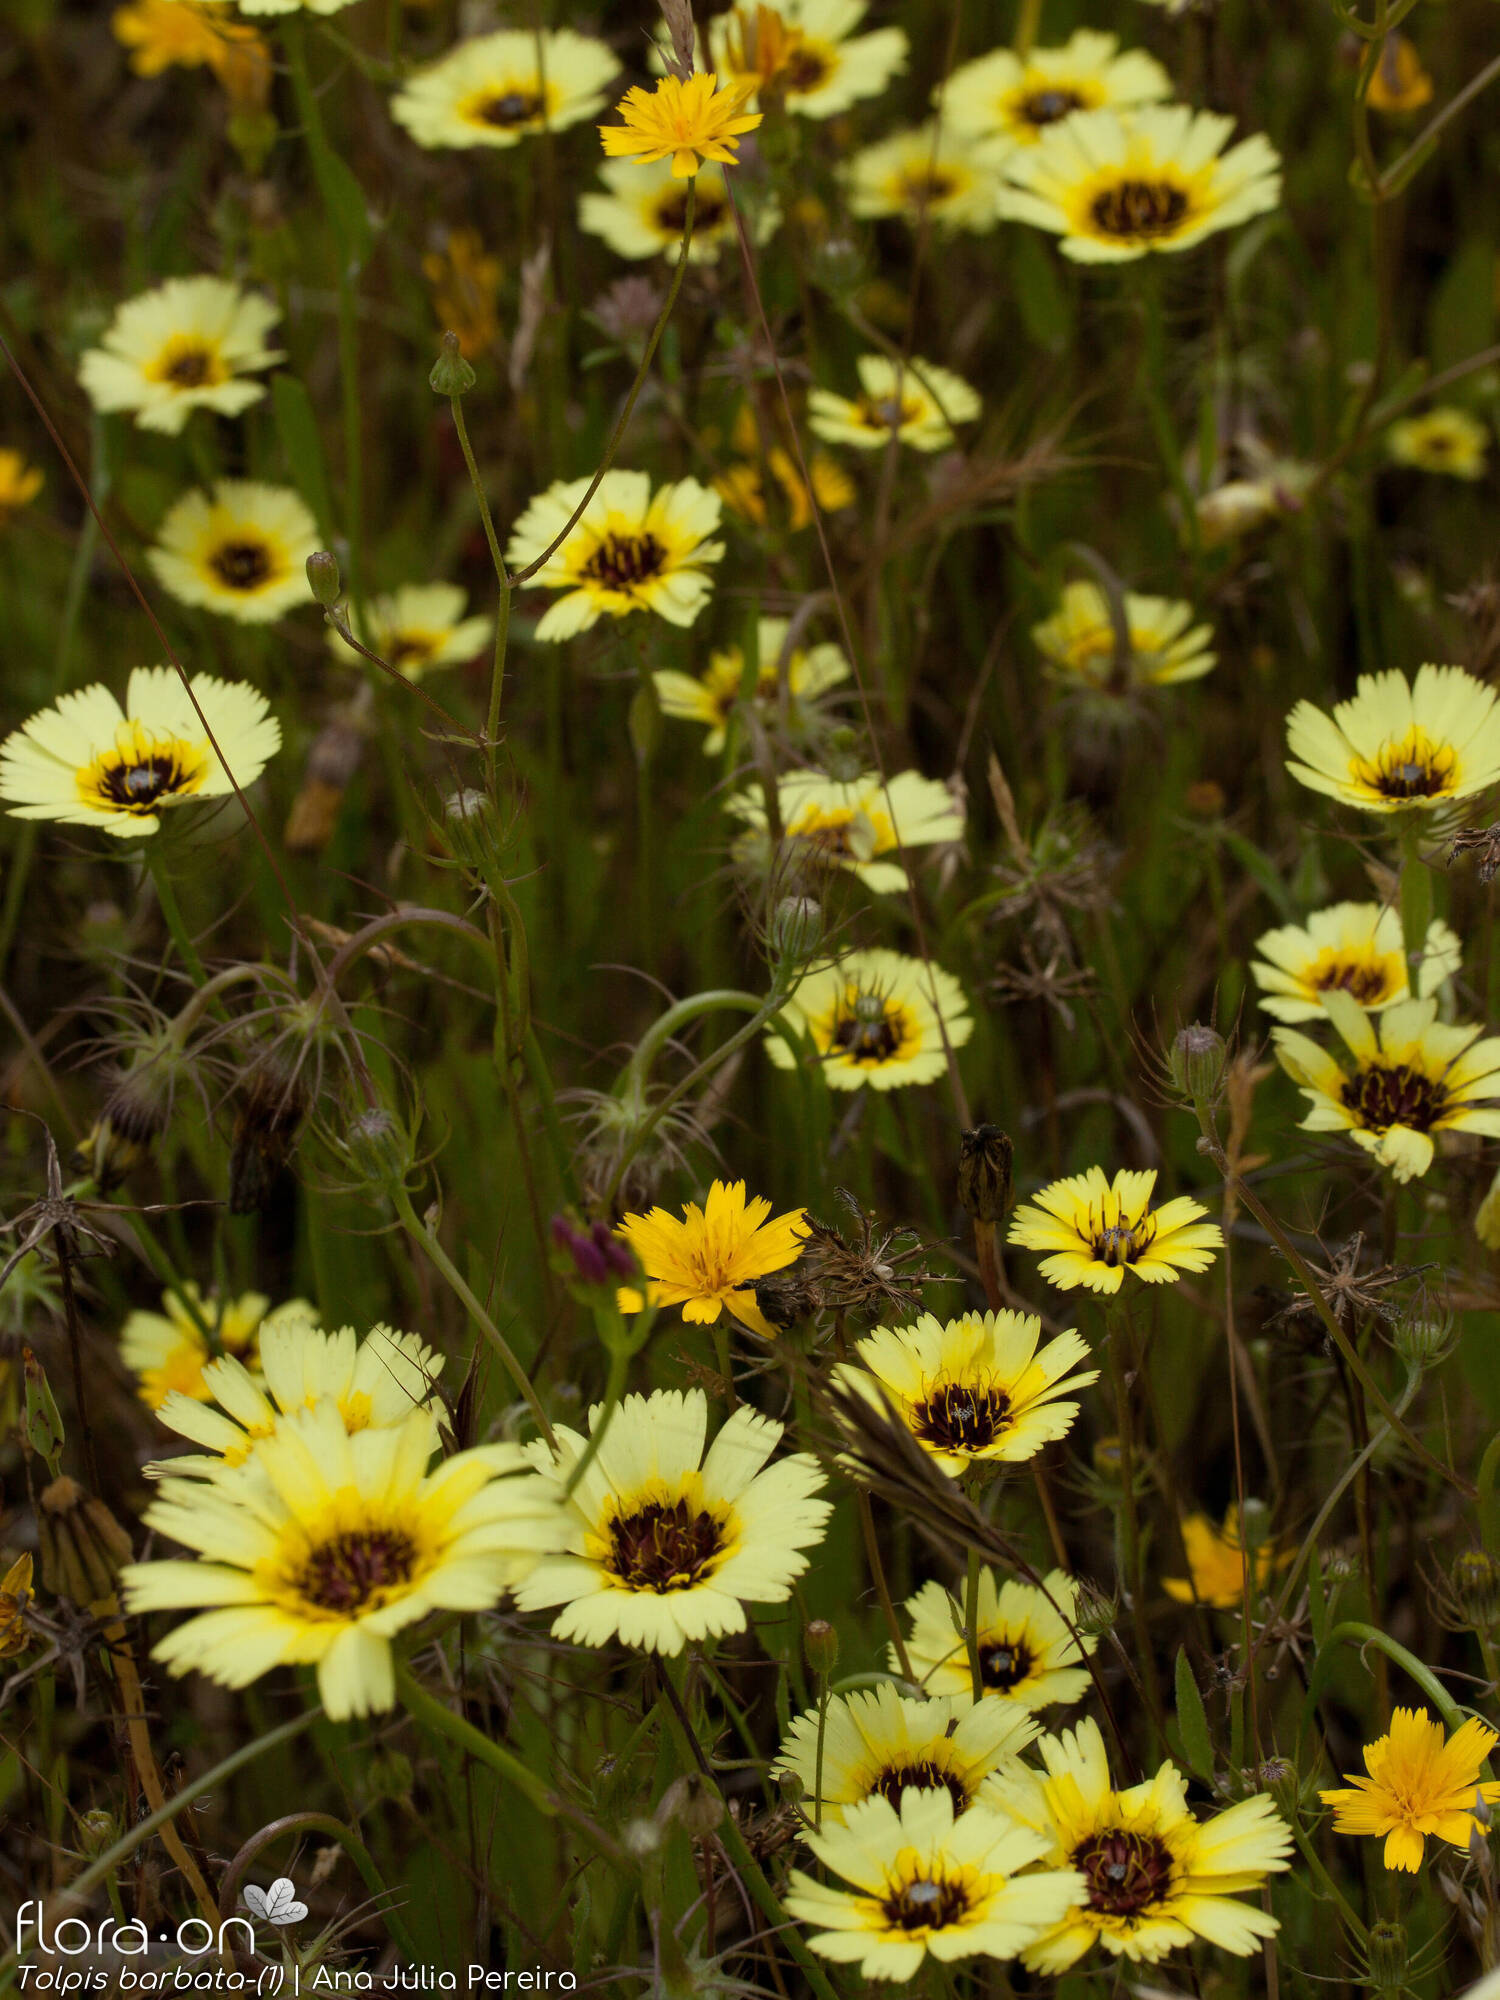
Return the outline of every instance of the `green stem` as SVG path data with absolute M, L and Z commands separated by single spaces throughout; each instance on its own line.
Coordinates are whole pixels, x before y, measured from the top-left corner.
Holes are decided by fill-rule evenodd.
M 758 1907 L 801 1969 L 817 2000 L 840 2000 L 822 1968 L 801 1937 L 768 1880 L 750 1852 L 733 1814 L 726 1810 L 715 1833 Z M 674 1702 L 663 1702 L 661 1712 L 665 1717 L 686 1768 L 697 1767 L 722 1800 L 722 1794 L 705 1761 L 688 1738 Z
M 1400 904 L 1404 949 L 1407 957 L 1409 991 L 1414 997 L 1419 991 L 1420 965 L 1433 915 L 1433 892 L 1432 875 L 1421 855 L 1422 814 L 1416 809 L 1409 809 L 1399 815 L 1401 844 Z
M 1195 566 L 1201 557 L 1200 529 L 1195 501 L 1186 481 L 1180 450 L 1170 411 L 1167 383 L 1166 344 L 1162 295 L 1162 274 L 1149 257 L 1141 278 L 1145 334 L 1145 365 L 1139 372 L 1139 381 L 1158 451 L 1181 516 L 1183 530 Z
M 322 1706 L 316 1706 L 241 1747 L 193 1782 L 189 1782 L 136 1824 L 77 1876 L 58 1891 L 48 1910 L 54 1925 L 85 1902 L 92 1890 L 120 1868 L 143 1844 L 203 1796 L 219 1791 L 236 1772 L 265 1754 L 290 1741 L 322 1716 Z M 0 1992 L 10 1989 L 20 1954 L 13 1949 L 0 1960 Z
M 396 1695 L 413 1719 L 430 1733 L 445 1737 L 465 1754 L 485 1764 L 521 1792 L 540 1813 L 549 1818 L 561 1818 L 582 1835 L 599 1854 L 617 1868 L 628 1867 L 627 1857 L 610 1836 L 565 1798 L 549 1789 L 520 1759 L 421 1688 L 405 1661 L 395 1662 Z
M 1231 1166 L 1220 1142 L 1210 1109 L 1203 1103 L 1195 1107 L 1208 1152 L 1233 1195 L 1261 1224 L 1294 1272 L 1340 1355 L 1370 1400 L 1408 1450 L 1469 1501 L 1477 1497 L 1474 1485 L 1437 1458 L 1409 1429 L 1374 1380 L 1324 1296 L 1313 1273 L 1282 1225 Z
M 971 1545 L 967 1552 L 965 1611 L 965 1636 L 971 1685 L 972 1697 L 976 1704 L 983 1699 L 985 1693 L 979 1647 L 979 1605 L 981 1566 L 980 1552 L 976 1545 Z
M 219 1883 L 219 1911 L 221 1919 L 228 1919 L 235 1906 L 235 1889 L 249 1863 L 265 1848 L 288 1833 L 306 1831 L 327 1834 L 342 1846 L 372 1894 L 372 1899 L 394 1943 L 410 1964 L 421 1962 L 418 1948 L 394 1905 L 391 1892 L 381 1876 L 367 1847 L 350 1827 L 331 1814 L 312 1811 L 291 1813 L 264 1827 L 240 1848 Z
M 1362 1946 L 1368 1946 L 1368 1934 L 1362 1922 L 1324 1867 L 1298 1818 L 1294 1814 L 1289 1823 L 1295 1841 L 1317 1884 L 1336 1907 L 1345 1925 Z
M 477 1327 L 495 1350 L 532 1413 L 548 1444 L 556 1449 L 556 1438 L 546 1413 L 520 1361 L 432 1232 L 425 1228 L 415 1213 L 407 1190 L 398 1183 L 391 1190 L 391 1198 L 399 1219 L 413 1242 L 436 1268 L 465 1307 Z
M 667 296 L 648 341 L 624 406 L 607 443 L 604 455 L 583 496 L 561 531 L 535 559 L 514 575 L 512 583 L 520 586 L 539 572 L 565 542 L 583 515 L 614 459 L 645 381 L 649 368 L 678 296 L 688 265 L 696 210 L 696 179 L 696 175 L 688 180 L 681 252 L 674 270 Z
M 496 631 L 485 733 L 488 792 L 498 806 L 497 773 L 498 736 L 508 642 L 513 583 L 505 563 L 466 427 L 461 392 L 450 395 L 450 408 L 481 519 L 499 590 L 496 617 Z
M 208 976 L 183 918 L 165 866 L 161 858 L 157 841 L 153 839 L 144 850 L 145 862 L 155 888 L 160 909 L 176 948 L 196 986 L 206 986 Z

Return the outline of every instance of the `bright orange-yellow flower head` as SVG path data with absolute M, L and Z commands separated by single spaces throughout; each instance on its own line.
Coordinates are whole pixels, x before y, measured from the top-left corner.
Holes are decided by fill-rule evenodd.
M 756 86 L 754 77 L 729 83 L 721 89 L 714 73 L 697 73 L 684 81 L 670 76 L 660 79 L 652 89 L 632 87 L 617 108 L 623 123 L 599 128 L 605 154 L 647 164 L 670 158 L 674 178 L 694 177 L 705 159 L 731 164 L 737 163 L 737 138 L 761 124 L 762 113 L 746 113 L 740 108 Z

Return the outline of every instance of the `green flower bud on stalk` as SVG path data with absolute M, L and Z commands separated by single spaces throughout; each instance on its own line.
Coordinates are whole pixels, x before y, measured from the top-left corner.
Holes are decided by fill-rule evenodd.
M 79 1850 L 84 1856 L 92 1858 L 106 1851 L 120 1836 L 120 1826 L 115 1816 L 105 1810 L 96 1808 L 83 1813 L 77 1821 L 76 1834 Z
M 1394 1995 L 1405 1990 L 1409 1961 L 1405 1928 L 1398 1923 L 1382 1919 L 1372 1924 L 1369 1929 L 1369 1962 L 1368 1969 L 1370 1985 L 1376 1993 Z
M 387 1191 L 405 1184 L 416 1159 L 412 1135 L 389 1108 L 377 1105 L 362 1111 L 351 1120 L 343 1136 L 342 1149 L 364 1186 Z
M 327 610 L 331 610 L 337 605 L 342 594 L 342 581 L 340 567 L 336 556 L 329 550 L 317 550 L 307 557 L 305 566 L 310 589 L 317 602 Z
M 1227 1064 L 1227 1047 L 1223 1037 L 1211 1026 L 1195 1023 L 1177 1032 L 1168 1056 L 1168 1070 L 1175 1087 L 1194 1105 L 1215 1103 L 1221 1093 Z
M 1472 1548 L 1461 1552 L 1455 1559 L 1450 1574 L 1454 1598 L 1465 1620 L 1475 1631 L 1490 1631 L 1500 1624 L 1500 1564 L 1482 1548 Z
M 1118 1599 L 1111 1593 L 1105 1592 L 1098 1584 L 1087 1578 L 1078 1578 L 1076 1589 L 1076 1598 L 1072 1621 L 1080 1633 L 1087 1637 L 1102 1638 L 1112 1630 L 1117 1620 L 1119 1608 Z
M 804 1632 L 804 1649 L 807 1660 L 815 1673 L 827 1678 L 836 1668 L 840 1650 L 838 1632 L 828 1620 L 812 1619 L 806 1626 Z
M 442 337 L 440 354 L 429 375 L 430 386 L 436 394 L 446 397 L 462 396 L 475 385 L 477 378 L 475 372 L 462 355 L 457 335 L 449 329 Z
M 1408 1367 L 1425 1371 L 1441 1364 L 1453 1351 L 1458 1337 L 1454 1316 L 1446 1311 L 1435 1314 L 1405 1314 L 1396 1322 L 1392 1336 L 1397 1352 Z
M 770 942 L 776 958 L 800 962 L 810 959 L 822 941 L 825 930 L 822 907 L 815 898 L 803 895 L 780 898 L 772 913 L 770 925 Z

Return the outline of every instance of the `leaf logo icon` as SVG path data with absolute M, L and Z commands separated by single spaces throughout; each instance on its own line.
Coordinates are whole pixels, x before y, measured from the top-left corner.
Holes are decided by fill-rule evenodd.
M 285 1926 L 297 1923 L 308 1915 L 308 1906 L 297 1899 L 294 1884 L 290 1878 L 282 1877 L 274 1881 L 267 1891 L 253 1885 L 244 1890 L 242 1900 L 253 1915 L 277 1926 Z

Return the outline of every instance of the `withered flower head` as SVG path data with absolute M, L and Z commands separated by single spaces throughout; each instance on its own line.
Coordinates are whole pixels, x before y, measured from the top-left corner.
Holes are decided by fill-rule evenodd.
M 229 1213 L 242 1216 L 263 1209 L 290 1157 L 309 1104 L 308 1084 L 300 1067 L 287 1059 L 286 1054 L 273 1049 L 254 1064 L 238 1099 L 234 1124 L 229 1165 Z
M 1013 1148 L 1009 1135 L 993 1124 L 982 1124 L 961 1134 L 958 1176 L 958 1198 L 961 1207 L 972 1220 L 988 1223 L 1002 1222 L 1011 1204 Z
M 815 1315 L 824 1306 L 823 1290 L 808 1268 L 806 1256 L 800 1256 L 793 1264 L 754 1281 L 753 1288 L 758 1309 L 766 1320 L 779 1331 L 784 1331 Z
M 1426 1267 L 1376 1265 L 1362 1270 L 1363 1233 L 1355 1232 L 1323 1266 L 1308 1261 L 1317 1289 L 1347 1334 L 1352 1336 L 1362 1318 L 1372 1318 L 1388 1329 L 1405 1316 L 1409 1306 L 1397 1289 L 1421 1278 Z M 1301 1286 L 1293 1286 L 1289 1301 L 1267 1319 L 1266 1330 L 1304 1341 L 1320 1342 L 1324 1332 L 1323 1322 L 1310 1296 Z
M 114 1599 L 118 1572 L 133 1554 L 129 1535 L 104 1504 L 66 1475 L 43 1489 L 38 1504 L 38 1530 L 43 1584 L 49 1591 L 88 1610 L 106 1606 Z
M 1451 840 L 1448 857 L 1450 862 L 1459 855 L 1473 855 L 1480 882 L 1489 884 L 1500 870 L 1500 824 L 1461 830 Z
M 810 1216 L 805 1219 L 808 1232 L 800 1258 L 792 1268 L 802 1284 L 814 1287 L 824 1308 L 836 1314 L 897 1320 L 921 1308 L 923 1286 L 935 1282 L 957 1282 L 948 1274 L 923 1269 L 923 1259 L 936 1248 L 906 1226 L 881 1230 L 877 1216 L 866 1212 L 848 1190 L 840 1188 L 836 1193 L 855 1221 L 848 1235 Z
M 636 275 L 619 278 L 592 302 L 586 316 L 608 336 L 627 348 L 632 341 L 644 339 L 652 329 L 661 310 L 662 293 L 650 279 Z
M 23 1553 L 9 1568 L 0 1583 L 0 1658 L 11 1658 L 24 1651 L 30 1642 L 24 1618 L 32 1597 L 33 1559 L 29 1553 Z
M 1052 1009 L 1069 1033 L 1074 1031 L 1077 1021 L 1071 1001 L 1087 998 L 1097 991 L 1098 979 L 1092 969 L 1074 965 L 1068 952 L 1061 948 L 1053 949 L 1043 964 L 1028 940 L 1022 947 L 1022 963 L 1018 965 L 1001 965 L 993 979 L 992 988 L 997 997 L 1008 1003 L 1023 1002 L 1044 1004 Z

